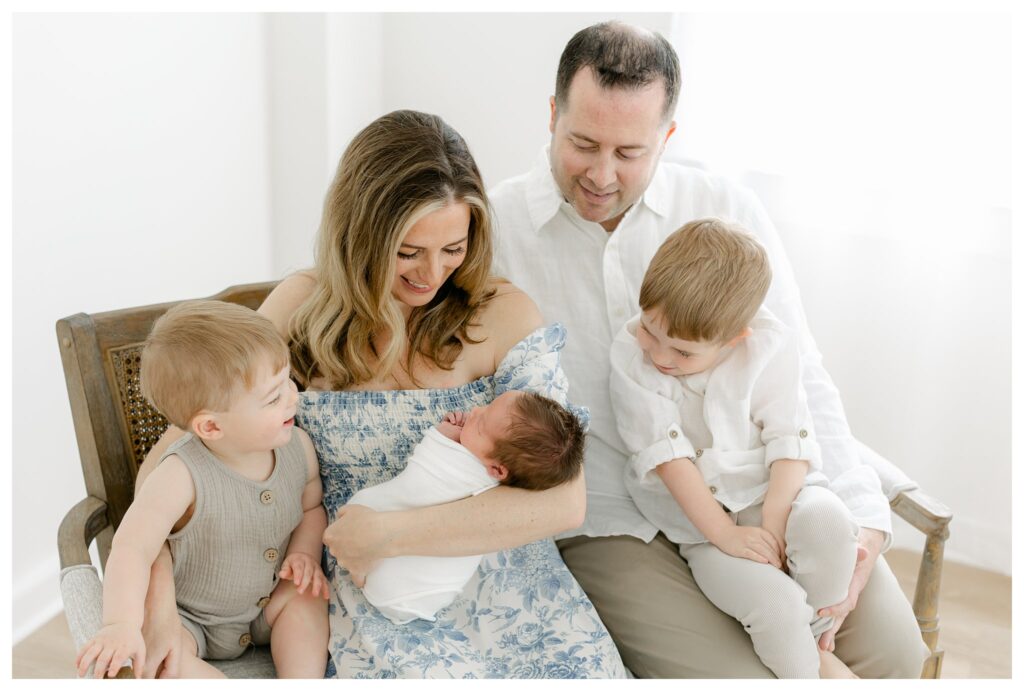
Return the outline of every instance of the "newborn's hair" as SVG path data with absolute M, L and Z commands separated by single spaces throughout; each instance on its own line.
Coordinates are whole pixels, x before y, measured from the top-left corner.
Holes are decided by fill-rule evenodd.
M 517 397 L 511 409 L 511 422 L 505 435 L 496 441 L 491 455 L 492 459 L 506 467 L 508 474 L 502 484 L 533 490 L 547 489 L 574 479 L 582 469 L 585 433 L 582 424 L 574 414 L 553 400 L 532 392 Z

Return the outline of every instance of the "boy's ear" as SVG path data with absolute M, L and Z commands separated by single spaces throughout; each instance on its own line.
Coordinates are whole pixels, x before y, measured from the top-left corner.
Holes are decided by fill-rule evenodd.
M 727 342 L 726 347 L 733 347 L 744 339 L 748 337 L 752 334 L 752 330 L 748 325 L 736 336 L 734 338 Z
M 489 476 L 500 482 L 505 480 L 508 476 L 508 469 L 504 465 L 494 462 L 489 462 L 486 467 Z
M 194 435 L 204 440 L 216 440 L 223 436 L 223 432 L 219 425 L 215 415 L 204 411 L 195 416 L 190 423 L 190 428 Z
M 551 96 L 549 99 L 550 111 L 551 115 L 549 125 L 549 132 L 554 134 L 555 129 L 555 125 L 557 118 L 557 110 L 555 97 Z

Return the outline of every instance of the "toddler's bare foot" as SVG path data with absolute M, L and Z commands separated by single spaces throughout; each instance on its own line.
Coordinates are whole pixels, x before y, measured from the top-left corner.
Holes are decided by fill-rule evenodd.
M 825 679 L 854 679 L 859 678 L 833 653 L 828 651 L 824 651 L 819 648 L 820 664 L 820 678 Z

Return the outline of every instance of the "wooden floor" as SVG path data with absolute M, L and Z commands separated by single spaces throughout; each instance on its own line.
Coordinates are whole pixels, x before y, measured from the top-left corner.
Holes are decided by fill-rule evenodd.
M 940 605 L 940 646 L 946 651 L 942 673 L 942 678 L 1009 678 L 1011 674 L 1011 578 L 948 562 L 944 565 Z M 13 648 L 13 678 L 69 678 L 75 675 L 73 663 L 75 653 L 63 614 L 59 615 Z M 894 549 L 887 554 L 887 558 L 905 591 L 910 598 L 920 556 Z

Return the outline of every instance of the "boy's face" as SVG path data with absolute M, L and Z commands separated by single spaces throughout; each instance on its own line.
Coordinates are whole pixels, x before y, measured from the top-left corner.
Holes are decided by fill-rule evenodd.
M 241 450 L 250 451 L 271 450 L 286 445 L 291 438 L 297 401 L 297 388 L 289 377 L 289 370 L 287 366 L 276 372 L 272 372 L 270 364 L 266 363 L 257 370 L 252 389 L 246 390 L 239 384 L 228 410 L 213 414 L 224 439 Z
M 489 405 L 472 408 L 462 429 L 460 443 L 478 458 L 484 461 L 488 460 L 497 440 L 505 437 L 512 420 L 512 411 L 516 398 L 525 394 L 519 391 L 508 391 L 496 397 Z
M 663 374 L 674 376 L 690 375 L 704 371 L 715 364 L 719 354 L 723 348 L 738 341 L 739 337 L 727 343 L 697 342 L 669 337 L 661 310 L 657 308 L 643 311 L 636 332 L 638 344 L 645 354 L 646 360 L 652 364 Z

